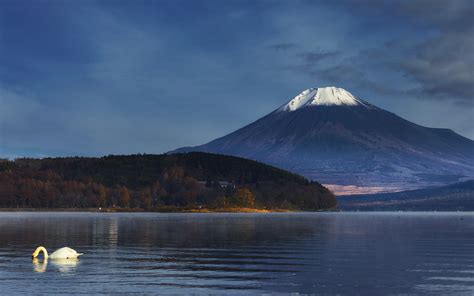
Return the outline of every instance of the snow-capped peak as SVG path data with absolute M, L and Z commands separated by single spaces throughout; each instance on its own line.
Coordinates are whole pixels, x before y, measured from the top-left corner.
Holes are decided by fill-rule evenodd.
M 362 101 L 356 98 L 350 93 L 342 88 L 330 87 L 325 87 L 321 88 L 313 88 L 307 89 L 302 92 L 277 110 L 282 111 L 294 111 L 301 108 L 309 106 L 316 106 L 320 105 L 329 106 L 335 105 L 340 106 L 344 105 L 348 106 L 365 105 Z

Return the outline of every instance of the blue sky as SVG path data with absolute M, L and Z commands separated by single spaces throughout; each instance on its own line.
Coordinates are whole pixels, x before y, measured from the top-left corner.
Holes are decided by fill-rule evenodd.
M 419 124 L 432 127 L 447 127 L 473 140 L 474 136 L 474 7 L 473 1 L 403 1 L 193 1 L 109 0 L 105 1 L 31 0 L 0 0 L 0 157 L 128 154 L 133 153 L 162 153 L 179 147 L 201 144 L 232 131 L 272 111 L 306 88 L 322 86 L 341 86 L 355 95 Z

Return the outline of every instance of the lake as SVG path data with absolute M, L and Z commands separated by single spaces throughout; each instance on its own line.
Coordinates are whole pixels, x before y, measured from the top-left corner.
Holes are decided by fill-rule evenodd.
M 0 214 L 0 294 L 95 294 L 104 293 L 116 295 L 134 293 L 155 294 L 280 294 L 295 293 L 377 295 L 383 294 L 474 295 L 474 213 L 342 213 L 197 214 L 131 213 L 48 213 L 12 212 Z M 40 260 L 33 262 L 30 255 L 38 245 L 43 245 L 51 252 L 60 247 L 68 246 L 84 254 L 79 260 Z

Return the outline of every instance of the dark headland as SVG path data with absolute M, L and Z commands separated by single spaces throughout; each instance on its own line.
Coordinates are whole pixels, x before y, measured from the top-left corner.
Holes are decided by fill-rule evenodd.
M 82 157 L 48 158 L 39 159 L 27 158 L 0 161 L 0 209 L 41 209 L 48 210 L 101 208 L 108 211 L 222 211 L 247 212 L 293 210 L 314 211 L 335 209 L 336 205 L 336 198 L 329 190 L 320 184 L 293 173 L 254 161 L 237 157 L 197 152 L 180 154 L 109 156 L 98 158 Z

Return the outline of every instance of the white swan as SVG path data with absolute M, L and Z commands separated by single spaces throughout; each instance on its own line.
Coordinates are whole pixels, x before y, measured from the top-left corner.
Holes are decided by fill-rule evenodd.
M 83 255 L 82 253 L 78 253 L 74 250 L 68 247 L 64 247 L 59 249 L 55 251 L 50 255 L 48 255 L 47 249 L 41 246 L 37 248 L 36 249 L 32 254 L 32 258 L 37 258 L 41 251 L 43 254 L 44 259 L 49 259 L 47 258 L 54 259 L 72 259 L 76 258 L 81 255 Z

